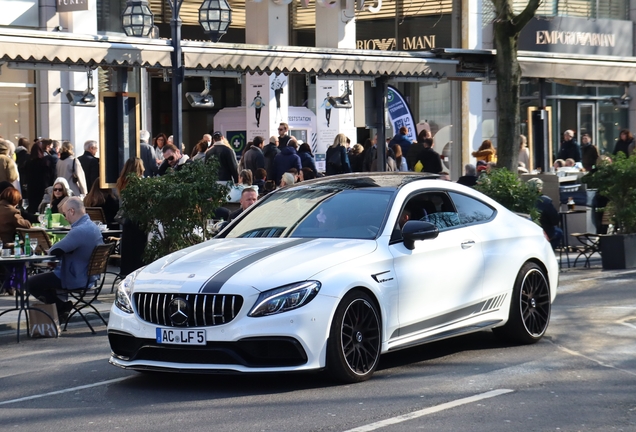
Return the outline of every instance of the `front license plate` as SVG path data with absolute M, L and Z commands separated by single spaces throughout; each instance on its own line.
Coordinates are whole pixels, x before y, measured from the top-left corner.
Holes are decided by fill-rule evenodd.
M 156 328 L 156 339 L 157 343 L 162 344 L 196 345 L 206 345 L 206 331 L 204 330 L 171 329 L 167 328 Z

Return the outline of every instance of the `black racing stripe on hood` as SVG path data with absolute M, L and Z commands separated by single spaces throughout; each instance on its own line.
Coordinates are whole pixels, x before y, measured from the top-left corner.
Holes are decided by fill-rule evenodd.
M 259 251 L 233 262 L 210 277 L 203 286 L 200 292 L 205 293 L 219 293 L 223 285 L 234 275 L 246 267 L 271 255 L 290 248 L 315 240 L 310 238 L 294 239 L 288 242 Z

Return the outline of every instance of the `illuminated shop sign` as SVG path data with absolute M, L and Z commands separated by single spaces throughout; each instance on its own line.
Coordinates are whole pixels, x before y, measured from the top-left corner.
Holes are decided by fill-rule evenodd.
M 565 17 L 553 17 L 549 19 L 534 17 L 521 32 L 518 45 L 520 50 L 598 55 L 633 56 L 633 25 L 631 21 L 612 20 L 602 19 L 593 20 Z

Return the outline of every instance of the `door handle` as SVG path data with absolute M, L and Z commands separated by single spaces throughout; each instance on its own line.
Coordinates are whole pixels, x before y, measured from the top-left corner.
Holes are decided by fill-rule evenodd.
M 462 249 L 467 249 L 472 247 L 475 245 L 475 241 L 471 240 L 465 240 L 467 241 L 463 241 L 461 244 Z

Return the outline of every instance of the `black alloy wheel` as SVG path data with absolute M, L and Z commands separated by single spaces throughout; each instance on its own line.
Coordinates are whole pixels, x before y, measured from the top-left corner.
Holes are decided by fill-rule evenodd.
M 334 377 L 340 381 L 349 382 L 359 382 L 369 379 L 377 367 L 381 348 L 381 330 L 379 314 L 373 301 L 363 292 L 354 291 L 347 294 L 338 307 L 332 324 L 328 346 L 328 368 Z
M 496 334 L 500 335 L 513 342 L 525 344 L 535 343 L 541 339 L 545 333 L 549 323 L 551 311 L 551 300 L 549 282 L 544 272 L 536 263 L 526 262 L 520 270 L 516 279 L 512 295 L 508 322 L 502 327 L 492 329 Z

